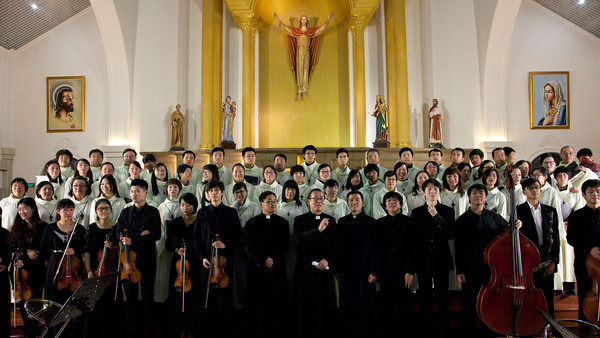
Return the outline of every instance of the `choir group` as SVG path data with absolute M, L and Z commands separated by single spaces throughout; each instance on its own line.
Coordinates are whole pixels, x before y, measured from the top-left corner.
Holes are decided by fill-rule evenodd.
M 272 165 L 257 167 L 255 150 L 249 146 L 242 151 L 243 162 L 228 168 L 224 164 L 225 149 L 213 148 L 210 162 L 200 170 L 195 167 L 195 152 L 186 151 L 174 175 L 150 153 L 139 164 L 135 149 L 124 149 L 120 166 L 105 161 L 101 149 L 90 150 L 88 159 L 74 160 L 70 150 L 60 150 L 36 179 L 35 198 L 25 197 L 29 184 L 20 176 L 11 181 L 10 196 L 1 200 L 0 264 L 3 330 L 8 337 L 10 288 L 21 312 L 27 338 L 39 335 L 39 324 L 27 316 L 23 303 L 29 298 L 44 298 L 63 304 L 82 280 L 110 272 L 122 271 L 86 320 L 77 317 L 61 336 L 83 337 L 84 330 L 90 337 L 122 336 L 169 337 L 390 337 L 403 336 L 448 337 L 455 333 L 449 329 L 449 291 L 456 290 L 462 295 L 460 336 L 480 337 L 494 334 L 477 320 L 476 302 L 480 287 L 490 280 L 491 270 L 484 262 L 485 247 L 513 224 L 539 249 L 542 264 L 533 274 L 533 283 L 542 291 L 552 315 L 554 292 L 574 292 L 576 281 L 580 301 L 591 284 L 584 263 L 588 254 L 600 259 L 600 182 L 591 149 L 560 148 L 560 158 L 548 153 L 539 156 L 535 166 L 525 160 L 518 161 L 514 148 L 494 148 L 491 161 L 477 148 L 467 156 L 461 147 L 450 151 L 451 165 L 445 169 L 442 149 L 431 149 L 423 170 L 413 165 L 413 149 L 403 147 L 392 171 L 380 166 L 378 149 L 368 149 L 366 166 L 359 170 L 348 168 L 349 151 L 341 147 L 336 153 L 337 168 L 317 163 L 317 148 L 310 145 L 303 148 L 304 163 L 288 168 L 285 154 L 275 154 Z

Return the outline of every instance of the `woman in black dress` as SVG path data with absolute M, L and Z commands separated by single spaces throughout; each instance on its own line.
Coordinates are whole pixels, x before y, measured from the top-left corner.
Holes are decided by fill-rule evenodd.
M 97 217 L 97 221 L 89 225 L 88 234 L 88 244 L 90 251 L 90 266 L 95 276 L 103 275 L 108 273 L 117 271 L 119 258 L 115 222 L 111 219 L 112 205 L 108 199 L 103 198 L 95 201 L 95 213 Z M 119 331 L 121 320 L 124 314 L 121 313 L 122 305 L 120 307 L 119 296 L 115 302 L 115 285 L 116 279 L 113 279 L 113 283 L 108 288 L 96 305 L 92 313 L 88 322 L 88 337 L 107 337 Z M 100 263 L 104 257 L 103 269 L 99 269 Z M 103 256 L 105 247 L 107 253 Z
M 60 290 L 57 288 L 64 274 L 60 272 L 55 280 L 55 275 L 60 266 L 61 270 L 66 267 L 67 256 L 71 256 L 72 262 L 74 257 L 78 259 L 80 264 L 78 270 L 72 270 L 72 276 L 76 271 L 78 277 L 83 278 L 84 271 L 88 277 L 93 276 L 89 263 L 89 253 L 86 244 L 86 231 L 82 224 L 77 224 L 72 220 L 75 208 L 75 204 L 70 199 L 61 199 L 57 205 L 57 212 L 59 216 L 58 222 L 48 225 L 45 229 L 43 234 L 39 252 L 41 257 L 47 262 L 47 267 L 45 279 L 45 298 L 63 304 L 70 297 L 72 293 L 69 286 Z M 75 325 L 70 324 L 60 337 L 83 337 L 83 319 L 79 317 L 75 319 Z M 70 243 L 69 248 L 65 251 L 70 233 L 73 238 Z M 56 314 L 58 310 L 51 311 L 48 318 L 52 318 Z M 65 252 L 65 261 L 61 265 L 61 260 Z M 55 333 L 59 330 L 55 325 Z M 85 255 L 88 259 L 83 259 Z M 52 333 L 53 329 L 48 332 Z
M 171 270 L 171 276 L 169 284 L 169 296 L 171 307 L 170 315 L 173 316 L 169 321 L 179 333 L 181 331 L 181 337 L 192 337 L 200 332 L 201 326 L 201 322 L 200 318 L 202 311 L 203 288 L 201 286 L 200 275 L 201 263 L 193 245 L 193 231 L 195 224 L 198 201 L 194 194 L 190 193 L 186 193 L 181 197 L 180 206 L 183 215 L 174 219 L 167 227 L 167 233 L 166 248 L 174 252 Z M 186 259 L 189 263 L 189 277 L 192 285 L 190 291 L 185 292 L 185 306 L 183 314 L 182 312 L 182 292 L 175 290 L 174 286 L 179 270 L 176 270 L 176 263 L 180 261 L 183 253 L 183 244 L 185 242 L 185 251 Z
M 25 328 L 25 337 L 35 337 L 37 333 L 38 323 L 34 319 L 29 318 L 24 308 L 24 302 L 31 298 L 42 298 L 42 294 L 45 266 L 44 261 L 39 256 L 39 249 L 43 232 L 47 224 L 40 219 L 36 203 L 33 198 L 27 197 L 19 201 L 17 208 L 18 215 L 14 222 L 8 237 L 8 244 L 15 258 L 15 266 L 22 271 L 27 271 L 27 279 L 26 284 L 31 291 L 31 297 L 27 299 L 21 299 L 19 306 L 24 324 Z M 11 272 L 11 277 L 15 276 Z

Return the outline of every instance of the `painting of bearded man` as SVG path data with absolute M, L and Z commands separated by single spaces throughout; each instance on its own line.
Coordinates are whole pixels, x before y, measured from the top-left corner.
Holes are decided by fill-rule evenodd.
M 72 77 L 47 77 L 47 132 L 84 131 L 84 76 L 76 76 Z

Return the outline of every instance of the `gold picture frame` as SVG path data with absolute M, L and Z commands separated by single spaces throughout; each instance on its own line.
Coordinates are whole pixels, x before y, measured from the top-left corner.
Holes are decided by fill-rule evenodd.
M 47 91 L 47 133 L 60 132 L 83 132 L 85 129 L 85 76 L 68 76 L 66 77 L 46 77 Z
M 530 111 L 530 129 L 570 129 L 570 110 L 569 71 L 538 71 L 536 72 L 529 72 L 529 89 Z

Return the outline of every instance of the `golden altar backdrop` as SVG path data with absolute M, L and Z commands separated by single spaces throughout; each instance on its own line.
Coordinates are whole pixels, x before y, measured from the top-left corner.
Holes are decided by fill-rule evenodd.
M 262 23 L 258 31 L 259 85 L 259 148 L 283 148 L 294 147 L 303 142 L 313 143 L 316 147 L 335 147 L 350 144 L 348 33 L 349 4 L 347 0 L 328 1 L 318 0 L 292 1 L 268 1 L 258 0 L 255 12 Z M 330 13 L 335 12 L 330 25 L 320 36 L 317 61 L 309 81 L 308 95 L 296 101 L 296 83 L 292 73 L 288 55 L 287 34 L 275 23 L 273 12 L 277 13 L 285 25 L 298 27 L 300 15 L 309 16 L 309 27 L 312 28 L 325 23 Z

